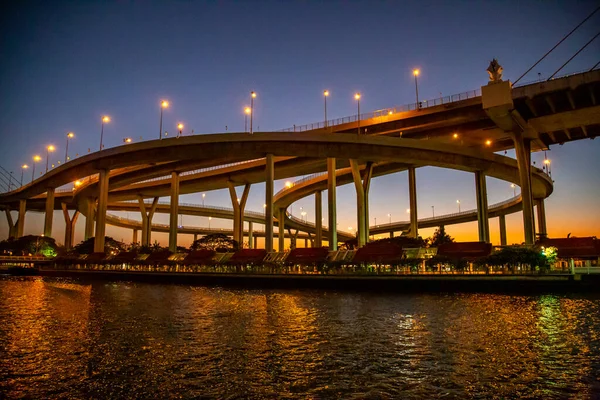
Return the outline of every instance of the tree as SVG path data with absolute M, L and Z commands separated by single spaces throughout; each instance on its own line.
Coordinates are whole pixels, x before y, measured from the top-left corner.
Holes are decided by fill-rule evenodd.
M 17 239 L 11 238 L 7 240 L 0 242 L 0 252 L 9 252 L 15 255 L 42 255 L 48 257 L 55 257 L 59 251 L 59 247 L 53 238 L 45 236 L 40 236 L 28 235 Z
M 232 239 L 226 235 L 221 233 L 217 233 L 213 234 L 210 234 L 196 240 L 191 244 L 190 249 L 191 250 L 207 249 L 214 250 L 218 252 L 227 252 L 236 251 L 240 248 L 238 242 Z
M 430 246 L 433 247 L 437 247 L 443 244 L 447 243 L 451 243 L 455 242 L 454 238 L 447 234 L 445 230 L 445 228 L 442 224 L 442 226 L 434 232 L 433 236 L 430 240 Z
M 118 253 L 124 249 L 124 244 L 115 240 L 111 237 L 106 236 L 105 238 L 104 253 Z M 74 247 L 74 251 L 79 254 L 90 254 L 94 253 L 94 243 L 95 239 L 93 237 L 81 242 Z

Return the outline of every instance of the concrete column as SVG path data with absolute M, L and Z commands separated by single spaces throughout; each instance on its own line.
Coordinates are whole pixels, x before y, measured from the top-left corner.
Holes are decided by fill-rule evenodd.
M 265 178 L 266 185 L 265 196 L 265 202 L 266 206 L 265 211 L 265 248 L 267 252 L 273 252 L 273 206 L 274 184 L 274 159 L 272 154 L 267 154 L 265 158 L 266 165 Z
M 248 248 L 251 249 L 253 248 L 254 239 L 253 236 L 253 222 L 249 221 L 248 224 Z
M 322 192 L 318 190 L 315 194 L 315 222 L 316 232 L 315 236 L 314 247 L 322 247 Z
M 169 235 L 169 250 L 173 253 L 177 251 L 178 214 L 179 194 L 179 172 L 172 172 L 171 175 L 170 202 L 170 212 Z
M 409 191 L 409 196 L 410 228 L 410 232 L 409 236 L 414 238 L 418 238 L 418 220 L 417 216 L 418 212 L 417 205 L 416 173 L 416 167 L 409 167 L 408 171 Z
M 536 204 L 538 223 L 538 232 L 540 239 L 543 239 L 547 237 L 547 232 L 546 221 L 545 210 L 544 199 L 538 199 L 537 201 L 536 199 Z
M 243 218 L 245 206 L 248 196 L 250 188 L 250 184 L 245 184 L 243 193 L 238 203 L 238 199 L 233 182 L 227 181 L 228 186 L 233 209 L 233 236 L 236 241 L 241 245 L 243 244 Z
M 100 170 L 98 184 L 98 203 L 96 215 L 95 237 L 94 246 L 94 252 L 104 252 L 105 238 L 107 204 L 108 202 L 109 176 L 109 170 Z
M 308 248 L 308 238 L 305 238 L 304 241 L 304 248 Z
M 27 200 L 23 199 L 19 201 L 19 214 L 18 219 L 16 223 L 17 227 L 17 232 L 16 230 L 17 237 L 22 237 L 24 233 L 24 228 L 26 209 L 26 201 Z
M 479 233 L 479 241 L 490 243 L 489 234 L 488 205 L 487 198 L 486 177 L 484 173 L 480 171 L 476 171 L 475 173 L 477 204 L 478 231 Z
M 535 239 L 534 234 L 534 225 L 533 202 L 531 183 L 531 170 L 530 166 L 531 148 L 531 144 L 529 139 L 524 139 L 522 132 L 515 132 L 513 137 L 516 153 L 518 163 L 523 210 L 524 233 L 525 239 L 525 244 L 533 244 Z
M 337 219 L 336 196 L 336 158 L 327 158 L 328 182 L 328 236 L 329 250 L 333 251 L 338 249 L 337 230 Z
M 70 217 L 67 205 L 64 201 L 61 205 L 62 210 L 65 221 L 65 234 L 64 245 L 66 250 L 70 250 L 73 245 L 74 227 L 79 215 L 79 211 L 75 211 L 72 218 Z
M 52 228 L 53 218 L 54 204 L 54 200 L 55 188 L 48 188 L 47 191 L 45 213 L 44 232 L 44 236 L 48 237 L 52 237 Z
M 138 201 L 142 218 L 142 233 L 141 242 L 142 246 L 149 246 L 151 243 L 151 233 L 152 221 L 158 202 L 159 197 L 154 197 L 153 202 L 148 210 L 142 196 L 138 196 Z
M 16 226 L 14 222 L 12 217 L 11 212 L 9 209 L 5 209 L 5 214 L 7 218 L 8 227 L 9 229 L 9 237 L 17 238 L 16 237 L 17 231 Z
M 278 209 L 278 217 L 277 215 L 278 223 L 278 251 L 280 252 L 284 251 L 285 247 L 285 211 L 287 211 L 283 208 Z
M 138 229 L 133 229 L 132 232 L 132 243 L 134 244 L 138 242 Z
M 195 242 L 198 238 L 198 234 L 195 233 L 193 236 L 193 241 Z
M 500 214 L 502 215 L 499 215 L 499 220 L 500 240 L 500 244 L 503 246 L 507 245 L 507 244 L 506 223 L 504 214 Z
M 86 215 L 85 230 L 84 241 L 94 237 L 94 231 L 95 209 L 95 199 L 89 197 L 85 199 Z
M 365 169 L 362 178 L 361 176 L 359 166 L 357 160 L 350 160 L 350 164 L 356 191 L 357 201 L 357 235 L 358 247 L 361 247 L 365 245 L 368 238 L 369 231 L 368 222 L 368 193 L 373 166 L 373 163 L 368 162 Z

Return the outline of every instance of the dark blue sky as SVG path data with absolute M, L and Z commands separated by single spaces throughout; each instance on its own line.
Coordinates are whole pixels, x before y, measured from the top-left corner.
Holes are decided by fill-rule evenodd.
M 473 1 L 429 2 L 425 1 L 379 2 L 147 2 L 15 2 L 3 7 L 1 20 L 2 66 L 0 72 L 0 165 L 20 175 L 20 164 L 31 163 L 32 154 L 43 154 L 47 143 L 58 147 L 50 162 L 64 158 L 65 133 L 72 130 L 77 135 L 70 145 L 71 155 L 99 148 L 100 115 L 107 114 L 113 119 L 105 128 L 105 146 L 110 147 L 121 144 L 124 137 L 146 140 L 157 136 L 160 99 L 167 98 L 172 106 L 165 112 L 164 129 L 174 132 L 177 121 L 185 123 L 185 132 L 208 133 L 243 130 L 243 107 L 249 103 L 249 91 L 257 91 L 255 130 L 273 130 L 322 120 L 322 91 L 329 88 L 328 117 L 333 118 L 354 114 L 356 105 L 351 95 L 356 91 L 362 92 L 361 109 L 366 111 L 414 102 L 413 68 L 420 68 L 419 86 L 420 98 L 427 99 L 476 89 L 487 82 L 486 66 L 493 56 L 504 66 L 505 78 L 514 80 L 596 7 L 596 1 L 477 2 Z M 598 161 L 599 141 L 586 141 L 552 149 L 550 156 L 555 160 L 556 192 L 548 202 L 548 214 L 559 212 L 576 192 L 587 210 L 580 218 L 600 223 L 600 212 L 592 199 L 599 194 Z M 472 176 L 463 173 L 429 168 L 419 170 L 421 216 L 429 215 L 431 203 L 440 212 L 454 212 L 456 198 L 463 198 L 464 209 L 475 205 Z M 548 76 L 595 34 L 600 22 L 600 12 L 522 81 L 529 81 Z M 383 202 L 370 212 L 385 221 L 388 212 L 399 215 L 407 207 L 406 177 L 400 174 L 375 180 L 373 197 L 388 198 L 389 183 L 397 181 L 397 197 Z M 595 41 L 560 73 L 587 70 L 600 60 L 600 40 Z M 511 196 L 504 183 L 489 182 L 491 203 Z M 342 188 L 348 192 L 347 215 L 342 210 L 341 224 L 355 227 L 352 190 Z M 260 210 L 264 196 L 260 185 L 252 189 L 249 209 Z M 220 192 L 206 196 L 218 200 L 206 203 L 221 204 L 227 196 Z M 549 230 L 562 227 L 549 216 Z M 520 216 L 508 220 L 519 231 Z M 583 182 L 564 191 L 561 184 Z M 6 223 L 0 222 L 0 237 L 5 236 Z M 464 231 L 476 231 L 467 224 Z M 312 207 L 312 198 L 304 206 Z

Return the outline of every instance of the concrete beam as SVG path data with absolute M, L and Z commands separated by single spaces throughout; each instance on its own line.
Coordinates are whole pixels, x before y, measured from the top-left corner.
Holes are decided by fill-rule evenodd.
M 565 129 L 569 129 L 593 125 L 600 124 L 600 105 L 558 113 L 541 117 L 532 118 L 528 122 L 536 131 L 541 132 L 561 131 Z

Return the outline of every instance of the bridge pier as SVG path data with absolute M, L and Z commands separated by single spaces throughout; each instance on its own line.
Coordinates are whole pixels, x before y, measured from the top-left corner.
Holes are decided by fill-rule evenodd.
M 89 197 L 84 200 L 84 204 L 86 208 L 86 215 L 85 228 L 84 241 L 94 237 L 95 204 L 96 200 Z
M 328 238 L 329 250 L 334 251 L 338 249 L 337 230 L 337 219 L 336 196 L 336 158 L 327 158 L 327 167 L 328 179 L 327 183 L 328 193 Z
M 26 209 L 26 200 L 22 198 L 19 202 L 19 216 L 17 222 L 16 220 L 17 230 L 17 237 L 22 237 L 24 234 L 24 228 Z
M 138 243 L 138 229 L 135 229 L 135 227 L 132 231 L 132 244 Z
M 154 197 L 154 198 L 149 210 L 147 210 L 142 196 L 138 196 L 138 205 L 139 203 L 142 219 L 142 229 L 141 246 L 149 246 L 151 243 L 151 229 L 153 216 L 155 212 L 158 202 L 159 197 Z
M 9 237 L 17 238 L 17 229 L 16 225 L 18 224 L 18 219 L 15 224 L 15 222 L 13 222 L 13 220 L 10 209 L 5 209 L 5 214 L 7 218 L 7 220 L 9 231 Z
M 519 131 L 514 133 L 513 139 L 515 147 L 516 154 L 519 172 L 522 202 L 523 206 L 523 216 L 525 243 L 528 244 L 534 244 L 535 239 L 534 234 L 535 229 L 534 225 L 533 202 L 531 183 L 531 169 L 530 165 L 531 155 L 531 140 L 524 138 L 522 132 Z
M 267 252 L 273 252 L 273 206 L 274 184 L 274 158 L 272 154 L 266 154 L 265 161 L 266 166 L 265 171 L 265 181 L 266 185 L 265 194 L 265 248 Z
M 172 171 L 171 176 L 170 199 L 170 212 L 169 235 L 169 250 L 174 253 L 177 251 L 178 217 L 179 193 L 179 172 Z M 151 224 L 148 227 L 149 231 L 151 228 Z
M 96 217 L 94 248 L 94 252 L 104 252 L 105 246 L 106 214 L 107 210 L 109 183 L 109 170 L 99 170 L 98 191 L 98 203 Z
M 489 230 L 488 207 L 487 197 L 486 176 L 482 171 L 476 171 L 475 174 L 477 205 L 478 233 L 479 231 L 479 241 L 489 243 L 490 241 Z
M 370 186 L 370 181 L 372 176 L 373 166 L 373 162 L 367 162 L 366 166 L 361 177 L 360 169 L 357 160 L 350 159 L 350 163 L 353 179 L 355 185 L 357 202 L 357 235 L 358 247 L 361 247 L 365 245 L 368 239 L 369 233 L 368 214 L 368 194 Z
M 251 249 L 253 248 L 254 239 L 253 236 L 253 222 L 249 221 L 248 224 L 248 248 Z
M 318 190 L 315 194 L 315 229 L 316 231 L 315 236 L 314 247 L 318 248 L 322 247 L 322 192 Z
M 74 227 L 80 213 L 76 210 L 72 217 L 69 216 L 69 212 L 66 203 L 62 202 L 61 205 L 62 210 L 65 221 L 65 234 L 64 245 L 66 250 L 70 250 L 73 246 L 74 231 Z
M 278 223 L 278 251 L 280 252 L 284 251 L 285 241 L 285 208 L 279 208 L 277 217 Z
M 231 200 L 233 209 L 233 239 L 237 241 L 240 246 L 244 245 L 243 244 L 243 218 L 245 206 L 248 196 L 251 185 L 247 183 L 244 187 L 243 193 L 241 198 L 238 198 L 233 182 L 229 181 L 227 183 L 229 190 Z
M 546 221 L 545 210 L 544 199 L 538 199 L 536 200 L 536 204 L 538 223 L 538 234 L 540 239 L 543 239 L 547 237 L 547 232 Z
M 409 236 L 413 238 L 417 238 L 418 236 L 417 200 L 416 177 L 416 167 L 409 167 L 408 172 L 409 194 L 409 203 L 410 223 Z M 390 237 L 393 237 L 393 232 L 392 232 Z
M 54 199 L 55 189 L 50 187 L 47 189 L 47 193 L 45 209 L 44 234 L 44 236 L 48 237 L 52 237 L 52 227 L 53 219 L 54 203 Z
M 499 221 L 500 239 L 500 243 L 503 247 L 507 245 L 507 243 L 506 222 L 504 214 L 500 214 L 502 215 L 499 215 Z

